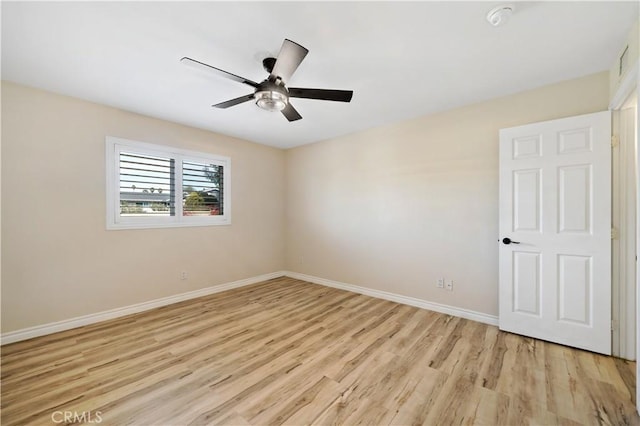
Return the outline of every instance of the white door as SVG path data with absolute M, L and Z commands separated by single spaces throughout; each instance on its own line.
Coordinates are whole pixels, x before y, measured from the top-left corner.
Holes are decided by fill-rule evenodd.
M 500 201 L 499 226 L 500 230 L 499 269 L 499 327 L 503 330 L 605 354 L 611 354 L 611 113 L 607 111 L 504 129 L 500 130 Z

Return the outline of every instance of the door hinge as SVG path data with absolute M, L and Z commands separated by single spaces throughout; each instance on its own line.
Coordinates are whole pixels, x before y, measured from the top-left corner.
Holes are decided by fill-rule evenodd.
M 613 147 L 617 147 L 619 144 L 619 136 L 617 135 L 612 135 L 611 138 L 611 146 Z
M 611 230 L 611 239 L 618 239 L 619 236 L 618 229 L 614 227 L 612 227 Z
M 618 328 L 618 324 L 616 320 L 612 320 L 611 323 L 611 331 L 616 331 Z

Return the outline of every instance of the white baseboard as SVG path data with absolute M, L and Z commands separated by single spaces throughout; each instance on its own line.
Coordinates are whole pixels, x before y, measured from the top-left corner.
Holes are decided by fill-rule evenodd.
M 451 315 L 491 325 L 498 325 L 498 317 L 492 315 L 396 294 L 326 279 L 304 274 L 288 271 L 280 271 L 179 294 L 97 313 L 82 316 L 5 333 L 0 336 L 0 345 L 12 343 L 71 329 L 153 309 L 159 307 L 261 282 L 278 277 L 285 276 L 317 284 L 340 289 L 433 311 Z
M 299 273 L 289 271 L 285 271 L 284 275 L 288 277 L 326 286 L 345 290 L 373 297 L 408 305 L 441 313 L 463 318 L 483 323 L 496 326 L 498 325 L 498 317 L 496 316 L 443 304 L 435 303 L 412 297 L 405 296 L 392 293 L 326 279 Z
M 12 343 L 79 327 L 107 320 L 141 312 L 179 302 L 212 294 L 257 283 L 271 279 L 280 277 L 285 275 L 285 272 L 280 271 L 205 288 L 136 304 L 124 307 L 78 317 L 47 324 L 31 327 L 6 333 L 0 335 L 0 345 Z

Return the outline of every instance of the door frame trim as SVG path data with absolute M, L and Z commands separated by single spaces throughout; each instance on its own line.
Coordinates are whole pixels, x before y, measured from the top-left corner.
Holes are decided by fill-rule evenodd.
M 613 148 L 612 155 L 612 227 L 619 231 L 616 238 L 612 242 L 612 355 L 631 360 L 636 360 L 635 311 L 636 274 L 635 269 L 636 237 L 636 205 L 637 201 L 635 175 L 635 143 L 633 134 L 629 135 L 628 121 L 633 119 L 628 111 L 624 108 L 612 110 L 612 134 L 618 137 L 619 144 Z
M 616 90 L 611 99 L 609 106 L 609 110 L 617 110 L 621 109 L 628 98 L 635 92 L 637 97 L 636 99 L 640 102 L 640 59 L 636 59 L 634 64 L 623 79 Z M 636 161 L 635 174 L 637 187 L 640 188 L 640 107 L 636 104 Z M 640 254 L 640 197 L 636 197 L 636 252 Z M 640 314 L 640 272 L 637 267 L 635 288 L 636 294 L 636 319 Z M 640 327 L 637 326 L 635 339 L 636 355 L 640 355 Z M 640 362 L 636 362 L 636 389 L 640 389 Z M 636 409 L 640 415 L 640 392 L 636 392 Z M 618 309 L 614 305 L 612 309 Z M 639 264 L 636 259 L 636 266 Z

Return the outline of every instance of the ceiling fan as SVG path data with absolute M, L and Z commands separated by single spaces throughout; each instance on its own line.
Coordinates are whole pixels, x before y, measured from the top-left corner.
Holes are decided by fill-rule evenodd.
M 306 88 L 289 88 L 285 85 L 307 54 L 309 50 L 291 40 L 285 39 L 283 43 L 277 58 L 267 57 L 262 61 L 264 69 L 270 74 L 261 84 L 239 76 L 188 57 L 183 57 L 180 62 L 194 67 L 205 70 L 241 83 L 247 84 L 255 89 L 253 93 L 213 105 L 213 107 L 223 109 L 252 100 L 261 108 L 270 111 L 280 111 L 290 122 L 303 118 L 289 102 L 289 98 L 301 98 L 345 102 L 350 102 L 354 91 Z

